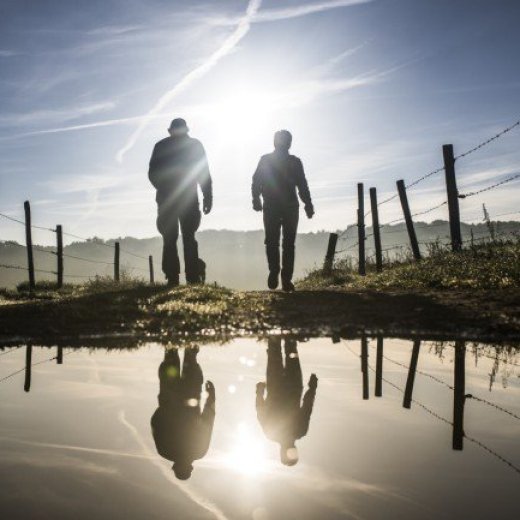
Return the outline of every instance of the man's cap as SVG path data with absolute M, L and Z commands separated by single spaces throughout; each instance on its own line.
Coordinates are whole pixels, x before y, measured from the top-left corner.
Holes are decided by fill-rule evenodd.
M 188 129 L 186 121 L 182 118 L 176 118 L 174 119 L 173 119 L 170 125 L 170 130 L 177 129 Z

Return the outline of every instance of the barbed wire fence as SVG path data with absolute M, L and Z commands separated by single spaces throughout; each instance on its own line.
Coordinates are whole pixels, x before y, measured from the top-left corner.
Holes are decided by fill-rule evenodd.
M 150 284 L 155 284 L 153 255 L 144 256 L 120 247 L 119 240 L 112 243 L 102 242 L 64 231 L 61 225 L 57 225 L 55 229 L 48 227 L 33 224 L 31 220 L 31 210 L 29 201 L 25 201 L 24 205 L 25 219 L 23 220 L 0 212 L 0 217 L 25 227 L 26 245 L 13 242 L 7 244 L 24 249 L 27 253 L 27 266 L 4 263 L 0 263 L 0 269 L 20 270 L 28 272 L 29 289 L 32 293 L 36 287 L 35 273 L 56 276 L 56 287 L 61 288 L 64 283 L 64 279 L 93 279 L 101 274 L 89 275 L 66 272 L 64 266 L 64 258 L 98 265 L 109 266 L 113 267 L 113 278 L 115 282 L 121 282 L 121 254 L 146 262 L 147 266 L 131 265 L 125 264 L 125 267 L 148 275 Z M 113 262 L 64 252 L 63 240 L 64 236 L 79 240 L 87 244 L 110 249 L 114 252 Z M 45 231 L 54 234 L 56 238 L 56 246 L 50 249 L 33 245 L 32 234 L 33 229 Z M 56 260 L 56 270 L 41 269 L 35 267 L 34 252 L 55 256 Z
M 331 271 L 335 256 L 344 253 L 346 257 L 355 258 L 357 249 L 358 268 L 359 274 L 364 275 L 366 271 L 366 260 L 374 259 L 378 273 L 383 269 L 383 253 L 397 250 L 411 252 L 415 260 L 420 260 L 426 248 L 434 242 L 430 241 L 418 241 L 416 230 L 445 227 L 448 234 L 441 237 L 437 236 L 436 243 L 441 247 L 451 246 L 452 251 L 460 251 L 464 245 L 490 240 L 489 236 L 462 240 L 459 201 L 471 198 L 520 180 L 520 171 L 510 173 L 504 178 L 496 178 L 488 185 L 476 190 L 463 187 L 460 191 L 457 187 L 455 168 L 456 161 L 466 158 L 520 127 L 520 119 L 509 126 L 480 143 L 457 155 L 453 154 L 453 144 L 443 145 L 443 165 L 405 184 L 403 180 L 397 180 L 397 192 L 378 202 L 376 188 L 370 188 L 370 210 L 364 212 L 364 190 L 363 183 L 358 183 L 358 212 L 356 222 L 352 222 L 340 233 L 331 234 L 324 267 L 324 272 Z M 412 213 L 409 206 L 407 191 L 414 188 L 424 181 L 435 176 L 445 171 L 447 198 L 438 202 L 431 206 Z M 380 224 L 379 215 L 380 208 L 397 199 L 400 200 L 403 216 Z M 432 213 L 444 207 L 448 208 L 449 217 L 447 222 L 428 224 L 415 224 L 414 218 Z M 408 242 L 382 247 L 381 236 L 399 232 L 408 234 Z M 373 255 L 365 256 L 365 244 L 368 239 L 374 237 Z M 365 220 L 370 214 L 372 218 L 372 233 L 365 234 Z M 494 238 L 510 239 L 518 234 L 509 232 L 494 234 Z M 520 214 L 520 210 L 496 214 L 495 218 Z M 331 249 L 331 244 L 340 241 L 348 243 L 336 251 Z

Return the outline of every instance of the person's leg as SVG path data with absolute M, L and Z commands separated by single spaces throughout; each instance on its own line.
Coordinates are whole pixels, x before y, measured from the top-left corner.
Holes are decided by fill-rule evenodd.
M 185 348 L 182 374 L 182 378 L 184 387 L 184 400 L 195 399 L 197 402 L 195 406 L 200 406 L 203 381 L 203 375 L 202 370 L 197 360 L 198 348 Z M 188 402 L 189 407 L 193 405 Z
M 160 383 L 159 402 L 162 405 L 174 400 L 179 390 L 180 370 L 180 361 L 177 349 L 165 350 L 164 360 L 159 367 L 159 379 Z
M 200 270 L 198 252 L 198 244 L 195 238 L 195 234 L 200 225 L 201 219 L 201 214 L 198 206 L 193 206 L 187 210 L 181 215 L 180 220 L 181 229 L 183 241 L 186 279 L 187 283 L 200 283 Z
M 292 284 L 292 279 L 294 270 L 295 250 L 295 242 L 297 231 L 299 215 L 299 207 L 291 207 L 285 209 L 282 218 L 282 230 L 283 234 L 282 243 L 282 272 L 281 270 L 282 283 L 284 290 L 294 290 L 294 286 Z
M 303 388 L 303 379 L 300 361 L 297 349 L 297 341 L 294 339 L 285 339 L 285 367 L 287 378 L 289 379 L 291 388 L 296 389 L 300 392 Z
M 170 285 L 177 285 L 179 281 L 180 267 L 177 246 L 179 227 L 178 216 L 171 211 L 167 211 L 163 208 L 159 207 L 157 222 L 157 227 L 163 238 L 163 246 L 162 269 Z
M 263 215 L 265 234 L 265 238 L 266 254 L 268 263 L 269 273 L 268 285 L 270 289 L 275 289 L 278 285 L 278 278 L 280 271 L 280 244 L 281 222 L 280 212 L 276 209 L 264 207 Z
M 268 344 L 267 353 L 268 357 L 267 361 L 266 380 L 267 388 L 268 392 L 275 392 L 280 387 L 283 376 L 283 364 L 281 346 L 281 336 L 273 336 L 268 338 Z

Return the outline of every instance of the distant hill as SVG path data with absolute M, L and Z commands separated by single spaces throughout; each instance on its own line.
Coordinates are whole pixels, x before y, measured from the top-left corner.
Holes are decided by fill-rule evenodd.
M 265 289 L 267 270 L 263 240 L 263 231 L 204 230 L 198 233 L 199 255 L 207 262 L 207 281 L 238 289 Z M 158 237 L 139 239 L 128 237 L 105 241 L 94 238 L 85 242 L 76 242 L 64 247 L 65 258 L 64 263 L 67 282 L 79 283 L 89 276 L 102 275 L 111 275 L 114 250 L 110 247 L 118 239 L 121 249 L 121 269 L 132 276 L 148 278 L 148 255 L 153 255 L 157 281 L 164 280 L 161 270 L 162 239 Z M 297 243 L 295 278 L 301 277 L 309 270 L 322 264 L 326 250 L 329 232 L 322 232 L 298 234 Z M 427 244 L 436 241 L 449 242 L 449 222 L 439 220 L 428 224 L 420 222 L 416 223 L 416 231 L 423 250 L 427 251 Z M 0 242 L 0 263 L 25 267 L 27 263 L 25 247 L 15 242 Z M 398 245 L 409 246 L 405 227 L 403 223 L 382 228 L 382 241 L 383 249 L 391 248 Z M 40 247 L 34 253 L 36 270 L 56 271 L 56 258 L 51 247 Z M 357 227 L 347 229 L 341 237 L 337 249 L 340 255 L 356 255 Z M 26 271 L 0 268 L 0 287 L 12 288 L 27 278 Z M 474 239 L 489 237 L 489 231 L 485 223 L 476 225 L 462 224 L 463 240 L 470 240 L 472 230 Z M 507 235 L 520 232 L 520 221 L 495 222 L 497 235 Z M 367 256 L 373 253 L 372 229 L 367 227 Z M 36 272 L 37 280 L 56 279 L 52 274 Z M 401 249 L 389 249 L 386 254 L 394 256 Z M 182 245 L 179 239 L 180 252 L 182 260 Z M 72 257 L 81 257 L 91 261 L 80 260 Z

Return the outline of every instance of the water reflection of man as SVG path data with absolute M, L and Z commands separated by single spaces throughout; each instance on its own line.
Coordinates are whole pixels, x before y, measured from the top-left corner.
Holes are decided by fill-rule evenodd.
M 164 359 L 159 368 L 160 392 L 158 396 L 159 406 L 152 417 L 151 422 L 152 431 L 158 453 L 163 457 L 173 462 L 172 468 L 177 478 L 183 480 L 190 478 L 193 468 L 193 462 L 204 457 L 208 451 L 213 429 L 215 414 L 215 390 L 212 382 L 207 381 L 206 388 L 208 395 L 206 402 L 202 410 L 201 401 L 203 374 L 197 359 L 198 348 L 186 348 L 182 370 L 178 350 L 166 350 Z
M 311 374 L 302 404 L 303 382 L 302 372 L 297 350 L 297 343 L 295 339 L 285 339 L 285 367 L 282 358 L 282 337 L 271 337 L 268 341 L 268 356 L 266 378 L 266 383 L 258 383 L 256 390 L 256 407 L 258 419 L 267 438 L 278 443 L 280 447 L 280 458 L 282 463 L 289 466 L 295 465 L 298 461 L 298 452 L 294 442 L 307 434 L 316 393 L 318 379 L 315 374 Z

